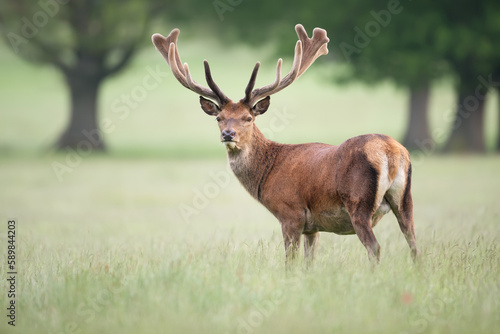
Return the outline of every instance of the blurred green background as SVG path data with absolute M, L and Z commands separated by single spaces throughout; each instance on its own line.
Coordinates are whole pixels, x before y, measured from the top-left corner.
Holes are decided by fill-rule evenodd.
M 495 40 L 500 31 L 500 9 L 496 1 L 467 2 L 389 1 L 336 3 L 328 1 L 313 1 L 306 4 L 300 1 L 184 1 L 180 4 L 166 1 L 68 1 L 47 1 L 38 3 L 25 1 L 3 1 L 1 7 L 2 34 L 5 41 L 0 50 L 2 61 L 2 124 L 0 152 L 38 151 L 50 148 L 62 150 L 90 144 L 93 151 L 109 148 L 111 153 L 152 151 L 179 154 L 215 152 L 216 141 L 200 141 L 197 136 L 183 135 L 185 127 L 201 136 L 210 133 L 209 119 L 196 112 L 196 97 L 182 89 L 171 77 L 168 68 L 149 42 L 152 31 L 167 34 L 174 27 L 181 27 L 180 48 L 182 60 L 189 63 L 196 79 L 203 83 L 202 61 L 205 57 L 212 65 L 215 78 L 232 99 L 241 98 L 253 64 L 262 61 L 258 85 L 272 81 L 276 57 L 285 57 L 285 69 L 290 59 L 296 39 L 293 26 L 301 22 L 310 33 L 315 26 L 326 28 L 330 37 L 330 54 L 319 59 L 304 78 L 273 99 L 273 108 L 286 108 L 298 118 L 277 140 L 296 142 L 305 141 L 324 141 L 337 144 L 350 136 L 367 132 L 384 132 L 402 141 L 410 150 L 483 153 L 500 150 L 497 89 L 500 81 L 499 47 Z M 151 127 L 162 124 L 163 132 Z M 178 145 L 193 141 L 199 145 Z
M 500 126 L 498 90 L 500 83 L 500 3 L 496 1 L 265 1 L 261 0 L 161 1 L 4 0 L 0 4 L 0 31 L 5 41 L 0 44 L 0 220 L 18 220 L 18 325 L 15 329 L 2 320 L 1 333 L 151 333 L 155 332 L 260 333 L 330 332 L 341 333 L 448 333 L 493 332 L 500 326 L 499 281 Z M 310 36 L 315 26 L 328 30 L 330 54 L 319 58 L 297 82 L 273 97 L 269 112 L 257 118 L 257 125 L 269 139 L 286 143 L 321 142 L 336 144 L 363 133 L 385 133 L 399 140 L 412 152 L 414 201 L 417 241 L 422 253 L 422 264 L 411 266 L 407 246 L 392 214 L 374 230 L 382 247 L 381 265 L 375 270 L 369 267 L 365 250 L 357 238 L 322 234 L 316 267 L 285 273 L 280 227 L 272 215 L 248 196 L 228 169 L 216 122 L 200 110 L 198 96 L 180 86 L 151 42 L 152 33 L 167 35 L 174 27 L 180 28 L 179 51 L 197 81 L 204 84 L 203 58 L 209 61 L 215 81 L 230 98 L 241 99 L 255 62 L 261 61 L 257 87 L 273 82 L 277 57 L 284 57 L 283 72 L 291 68 L 296 24 L 302 22 Z M 6 276 L 7 228 L 0 229 L 2 260 L 0 274 Z M 9 301 L 3 289 L 0 295 L 1 306 Z

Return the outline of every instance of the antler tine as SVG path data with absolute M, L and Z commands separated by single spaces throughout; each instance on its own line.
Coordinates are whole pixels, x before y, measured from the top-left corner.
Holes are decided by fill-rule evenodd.
M 212 99 L 218 103 L 220 105 L 222 105 L 220 100 L 218 96 L 211 90 L 198 84 L 192 77 L 187 63 L 185 63 L 184 66 L 184 70 L 186 73 L 186 80 L 187 86 L 182 83 L 184 82 L 181 82 L 185 87 L 202 96 Z
M 172 61 L 171 63 L 169 59 L 170 47 L 171 44 L 177 45 L 177 40 L 180 33 L 180 30 L 176 28 L 172 30 L 166 38 L 162 35 L 157 33 L 153 34 L 152 39 L 153 43 L 158 51 L 159 51 L 170 66 L 172 66 Z M 178 68 L 182 68 L 182 63 L 180 57 L 178 53 L 174 51 L 175 57 L 173 62 Z
M 292 67 L 289 73 L 282 79 L 280 79 L 281 63 L 281 58 L 278 62 L 277 77 L 273 84 L 258 88 L 252 91 L 250 101 L 247 103 L 252 106 L 261 99 L 267 96 L 277 93 L 291 84 L 306 71 L 319 56 L 328 54 L 327 44 L 329 41 L 325 29 L 315 28 L 313 31 L 313 38 L 308 38 L 307 33 L 301 24 L 298 24 L 294 27 L 299 38 L 296 44 L 294 55 L 294 59 Z
M 247 87 L 245 89 L 245 95 L 244 99 L 240 100 L 241 102 L 245 103 L 249 103 L 251 98 L 251 94 L 255 85 L 255 83 L 258 71 L 260 67 L 260 62 L 257 62 L 253 70 L 248 84 L 247 83 Z
M 185 87 L 189 89 L 191 89 L 186 80 L 186 74 L 182 65 L 180 67 L 179 65 L 176 58 L 177 58 L 176 51 L 176 47 L 174 43 L 170 43 L 168 50 L 167 57 L 167 61 L 170 67 L 175 78 Z M 179 61 L 180 63 L 180 58 Z
M 183 86 L 200 95 L 213 100 L 218 103 L 220 107 L 229 101 L 229 100 L 214 82 L 211 76 L 210 70 L 206 71 L 207 63 L 205 66 L 205 74 L 210 88 L 202 86 L 192 79 L 187 62 L 183 65 L 180 58 L 177 46 L 177 38 L 180 33 L 180 29 L 173 29 L 166 38 L 160 34 L 154 34 L 152 37 L 152 41 L 156 48 L 162 55 L 170 67 L 174 76 Z
M 252 93 L 249 105 L 253 106 L 257 102 L 264 97 L 269 96 L 285 88 L 291 84 L 297 78 L 299 73 L 302 55 L 302 45 L 301 41 L 297 41 L 294 56 L 294 60 L 290 72 L 281 80 L 281 72 L 282 60 L 281 58 L 278 60 L 276 77 L 275 82 L 269 85 L 259 88 L 255 89 Z
M 207 60 L 204 60 L 205 75 L 207 83 L 212 91 L 216 94 L 219 99 L 221 103 L 220 106 L 224 105 L 225 104 L 230 101 L 230 100 L 215 83 L 212 77 L 210 68 Z
M 253 78 L 252 88 L 249 88 L 250 82 L 245 91 L 245 98 L 242 102 L 246 103 L 251 106 L 253 106 L 259 100 L 263 97 L 271 94 L 267 93 L 276 89 L 280 85 L 281 81 L 282 58 L 281 57 L 278 61 L 276 69 L 276 74 L 275 81 L 268 85 L 252 90 L 255 83 L 255 79 L 252 74 L 251 83 Z M 255 78 L 257 74 L 254 68 L 255 74 Z M 259 64 L 260 67 L 260 63 Z
M 314 28 L 312 38 L 308 38 L 307 33 L 304 28 L 301 24 L 297 24 L 295 29 L 299 38 L 303 45 L 303 58 L 300 70 L 298 76 L 302 75 L 315 60 L 320 56 L 328 54 L 327 44 L 329 41 L 326 30 L 319 28 Z
M 212 90 L 202 86 L 192 79 L 192 77 L 190 73 L 188 64 L 186 63 L 182 66 L 179 67 L 178 64 L 180 64 L 180 58 L 175 44 L 171 43 L 169 48 L 168 59 L 171 69 L 173 74 L 180 83 L 185 87 L 198 94 L 203 96 L 214 100 L 219 103 L 219 106 L 223 104 L 218 94 Z M 176 60 L 179 59 L 179 61 Z

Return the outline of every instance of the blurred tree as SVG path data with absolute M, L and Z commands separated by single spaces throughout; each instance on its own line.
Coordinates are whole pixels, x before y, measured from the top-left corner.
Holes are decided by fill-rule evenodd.
M 105 1 L 89 0 L 42 0 L 37 2 L 25 0 L 3 0 L 0 4 L 0 21 L 2 35 L 14 53 L 31 62 L 54 65 L 63 74 L 69 89 L 71 105 L 71 115 L 69 124 L 56 143 L 57 149 L 76 148 L 84 143 L 96 150 L 104 150 L 105 146 L 97 117 L 97 103 L 99 88 L 104 79 L 126 68 L 141 44 L 150 41 L 146 33 L 152 17 L 165 7 L 161 0 L 109 0 Z
M 456 110 L 451 133 L 445 145 L 445 151 L 452 152 L 486 152 L 484 125 L 484 109 L 487 95 L 489 90 L 500 85 L 498 69 L 500 69 L 500 45 L 497 40 L 500 35 L 500 2 L 493 0 L 485 0 L 477 2 L 471 2 L 464 0 L 456 1 L 446 0 L 438 3 L 445 15 L 443 24 L 436 33 L 438 40 L 437 46 L 440 53 L 450 64 L 457 76 L 456 90 L 457 94 Z
M 428 119 L 428 105 L 432 82 L 447 73 L 447 66 L 432 47 L 434 43 L 434 29 L 442 21 L 441 14 L 425 1 L 413 2 L 401 2 L 392 0 L 371 2 L 369 7 L 361 2 L 359 11 L 354 17 L 347 15 L 339 20 L 337 26 L 341 35 L 340 40 L 333 49 L 350 64 L 349 70 L 341 80 L 360 80 L 368 84 L 374 84 L 383 80 L 390 80 L 394 82 L 400 87 L 407 89 L 409 94 L 409 115 L 405 133 L 402 143 L 410 150 L 419 149 L 431 138 Z
M 498 110 L 497 123 L 497 134 L 496 151 L 500 153 L 500 89 L 497 88 L 496 93 L 497 91 L 497 106 Z M 500 70 L 497 70 L 495 73 L 496 82 L 500 82 Z

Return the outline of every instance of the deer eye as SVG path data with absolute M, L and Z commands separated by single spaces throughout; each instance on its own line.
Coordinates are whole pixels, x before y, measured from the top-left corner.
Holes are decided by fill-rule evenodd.
M 250 116 L 246 118 L 247 123 L 248 122 L 250 122 L 254 119 Z
M 219 122 L 221 121 L 221 118 L 220 117 L 216 117 L 216 121 Z

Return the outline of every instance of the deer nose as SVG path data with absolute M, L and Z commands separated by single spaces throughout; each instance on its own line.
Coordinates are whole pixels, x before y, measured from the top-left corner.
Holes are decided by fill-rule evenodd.
M 236 134 L 236 132 L 234 130 L 230 129 L 226 129 L 222 131 L 222 137 L 223 141 L 233 141 Z

